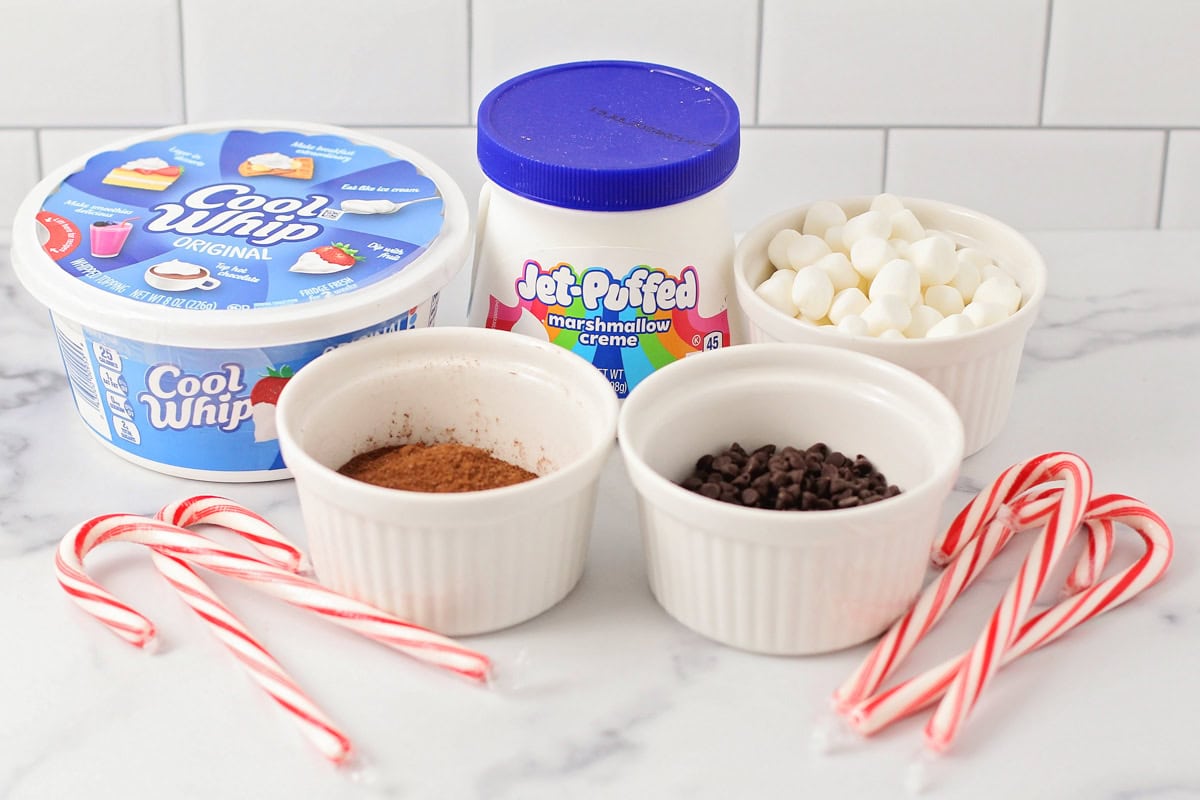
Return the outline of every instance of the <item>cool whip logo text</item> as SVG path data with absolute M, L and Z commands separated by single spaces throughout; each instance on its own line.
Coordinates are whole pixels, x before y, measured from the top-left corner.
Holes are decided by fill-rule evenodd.
M 252 245 L 270 246 L 280 242 L 296 242 L 314 238 L 324 229 L 319 223 L 304 221 L 315 218 L 332 201 L 328 196 L 314 194 L 302 199 L 289 197 L 271 198 L 255 193 L 252 187 L 234 182 L 197 188 L 177 202 L 159 204 L 152 209 L 157 215 L 144 226 L 150 232 L 175 232 L 183 234 L 209 234 L 244 238 Z
M 622 279 L 615 279 L 608 270 L 598 267 L 589 269 L 578 276 L 570 264 L 560 263 L 553 269 L 544 271 L 538 261 L 529 260 L 525 262 L 523 275 L 515 282 L 517 296 L 526 301 L 536 300 L 548 306 L 570 307 L 576 298 L 582 299 L 585 310 L 594 311 L 602 308 L 615 313 L 632 307 L 649 316 L 661 311 L 694 309 L 698 299 L 698 285 L 695 269 L 690 266 L 684 268 L 678 279 L 647 266 L 637 266 Z
M 175 364 L 163 363 L 151 367 L 146 374 L 147 391 L 140 393 L 137 398 L 147 408 L 147 419 L 155 429 L 180 431 L 190 428 L 214 427 L 225 432 L 235 431 L 243 422 L 252 417 L 253 412 L 250 399 L 239 395 L 247 390 L 242 365 L 234 363 L 223 364 L 219 370 L 201 375 L 190 374 Z

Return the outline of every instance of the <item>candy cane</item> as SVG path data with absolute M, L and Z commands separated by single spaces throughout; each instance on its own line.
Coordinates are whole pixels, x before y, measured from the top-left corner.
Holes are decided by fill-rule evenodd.
M 160 552 L 249 583 L 261 591 L 318 614 L 327 619 L 427 663 L 484 683 L 491 673 L 488 658 L 430 630 L 405 621 L 362 602 L 341 595 L 304 576 L 297 575 L 255 557 L 233 551 L 185 529 L 156 520 L 131 515 L 113 514 L 96 517 L 73 528 L 61 542 L 55 561 L 61 584 L 84 610 L 97 617 L 121 637 L 142 648 L 154 639 L 154 625 L 145 617 L 110 594 L 83 572 L 82 559 L 95 547 L 108 541 L 130 541 L 154 547 Z
M 177 592 L 182 600 L 204 621 L 211 632 L 245 669 L 246 673 L 273 700 L 282 707 L 319 752 L 335 764 L 343 764 L 350 755 L 352 746 L 348 738 L 305 693 L 288 673 L 253 636 L 233 613 L 187 563 L 155 549 L 151 555 L 156 568 Z M 155 517 L 185 528 L 198 524 L 220 525 L 251 541 L 266 559 L 289 571 L 297 571 L 303 563 L 303 554 L 273 526 L 260 516 L 232 501 L 213 496 L 197 496 L 163 507 Z
M 1004 547 L 1015 532 L 1045 522 L 1054 508 L 1061 502 L 1062 489 L 1035 488 L 998 508 L 993 518 L 980 520 L 978 529 L 969 531 L 959 555 L 942 573 L 938 579 L 927 586 L 911 609 L 893 625 L 855 672 L 835 693 L 833 699 L 835 711 L 843 712 L 873 694 L 927 633 L 943 616 L 950 606 Z M 1067 581 L 1068 591 L 1074 592 L 1093 582 L 1103 569 L 1112 551 L 1112 528 L 1107 526 L 1107 539 L 1096 544 L 1091 541 L 1095 536 L 1105 537 L 1105 526 L 1101 522 L 1099 535 L 1092 531 L 1089 522 L 1089 546 Z
M 1071 537 L 1081 524 L 1091 496 L 1092 480 L 1090 468 L 1080 457 L 1067 453 L 1059 453 L 1046 460 L 1040 468 L 1048 480 L 1061 478 L 1063 482 L 1061 502 L 1053 510 L 1013 582 L 951 683 L 925 730 L 925 739 L 928 747 L 939 753 L 950 745 L 984 689 L 998 670 L 1005 650 L 1009 648 L 1054 565 L 1060 559 Z
M 251 543 L 270 561 L 292 572 L 301 572 L 308 568 L 304 554 L 273 525 L 260 515 L 229 499 L 213 495 L 197 495 L 165 506 L 157 512 L 156 518 L 183 528 L 191 528 L 197 525 L 208 524 L 219 526 L 229 530 Z
M 243 666 L 246 672 L 265 692 L 268 696 L 283 708 L 322 755 L 335 764 L 343 764 L 351 754 L 352 745 L 348 738 L 306 694 L 286 671 L 259 643 L 188 564 L 174 557 L 155 552 L 153 556 L 156 567 L 182 598 L 204 621 L 220 642 Z
M 945 532 L 935 539 L 931 558 L 936 566 L 943 566 L 956 557 L 972 536 L 982 528 L 985 521 L 993 518 L 999 509 L 1032 487 L 1046 480 L 1051 468 L 1063 457 L 1073 455 L 1060 452 L 1052 452 L 1015 464 L 1007 469 L 973 499 L 955 518 Z
M 1139 534 L 1145 545 L 1145 552 L 1134 564 L 1119 573 L 1068 598 L 1024 623 L 1012 644 L 1001 656 L 1002 665 L 1055 640 L 1076 626 L 1124 603 L 1161 578 L 1173 557 L 1173 540 L 1165 521 L 1138 500 L 1121 495 L 1107 495 L 1090 502 L 1086 511 L 1087 523 L 1098 523 L 1111 534 L 1113 523 L 1126 525 Z M 894 721 L 916 712 L 941 697 L 967 663 L 969 653 L 945 662 L 874 697 L 864 700 L 846 711 L 847 719 L 853 729 L 863 735 L 872 734 Z M 949 741 L 931 743 L 934 750 L 943 749 Z

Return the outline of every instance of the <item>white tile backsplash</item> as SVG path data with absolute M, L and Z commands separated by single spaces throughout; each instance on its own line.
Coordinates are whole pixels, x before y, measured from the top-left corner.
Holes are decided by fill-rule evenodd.
M 890 190 L 941 197 L 990 211 L 1020 227 L 1200 227 L 1200 57 L 1200 0 L 1150 0 L 1136 5 L 1116 0 L 840 0 L 831 4 L 786 0 L 610 0 L 599 4 L 557 0 L 277 0 L 0 0 L 0 210 L 11 211 L 36 177 L 76 156 L 134 134 L 171 124 L 241 118 L 309 120 L 370 129 L 425 153 L 452 174 L 473 209 L 483 178 L 475 160 L 474 112 L 486 91 L 515 74 L 548 64 L 597 58 L 624 58 L 661 62 L 697 72 L 724 87 L 738 100 L 744 126 L 741 164 L 729 186 L 735 227 L 741 231 L 775 210 L 811 199 L 877 191 L 885 181 Z
M 84 0 L 0 0 L 0 126 L 109 125 L 159 125 L 183 122 L 179 60 L 178 6 L 176 0 L 106 0 L 97 3 Z
M 1161 221 L 1161 228 L 1200 228 L 1200 131 L 1175 131 L 1170 134 Z
M 1156 131 L 1000 130 L 941 130 L 913 129 L 890 132 L 886 186 L 891 193 L 941 199 L 978 209 L 1021 229 L 1092 228 L 1142 228 L 1156 225 L 1164 135 Z
M 1046 19 L 1046 0 L 920 0 L 916 2 L 887 2 L 883 0 L 840 0 L 835 3 L 802 3 L 791 0 L 765 0 L 762 48 L 762 75 L 759 123 L 777 125 L 1037 125 Z
M 743 130 L 741 155 L 737 169 L 729 184 L 734 229 L 743 233 L 768 216 L 790 207 L 817 200 L 860 194 L 876 193 L 882 190 L 883 130 Z
M 0 134 L 0 228 L 8 228 L 20 202 L 38 180 L 39 172 L 36 151 L 36 136 L 34 130 L 2 130 Z
M 1200 4 L 1192 0 L 1152 0 L 1143 3 L 1124 0 L 1056 0 L 1053 7 L 1052 40 L 1047 67 L 1044 122 L 1055 125 L 1132 126 L 1200 126 L 1200 61 L 1195 50 L 1200 42 Z
M 282 118 L 348 125 L 425 125 L 464 124 L 467 120 L 467 0 L 349 0 L 332 4 L 323 0 L 182 0 L 187 109 L 189 120 L 198 121 L 240 117 L 258 119 Z
M 122 140 L 145 134 L 154 129 L 120 128 L 105 128 L 101 129 L 80 128 L 76 129 L 44 129 L 39 132 L 41 169 L 43 174 L 53 170 L 82 155 L 106 147 Z
M 608 0 L 602 3 L 564 2 L 560 0 L 475 0 L 472 9 L 472 121 L 481 99 L 499 83 L 531 69 L 558 63 L 594 59 L 627 59 L 666 64 L 690 71 L 716 83 L 735 98 L 745 125 L 754 121 L 759 0 Z

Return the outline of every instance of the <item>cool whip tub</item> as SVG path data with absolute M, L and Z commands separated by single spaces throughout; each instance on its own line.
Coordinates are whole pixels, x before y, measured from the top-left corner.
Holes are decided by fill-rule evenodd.
M 723 188 L 739 156 L 739 114 L 733 98 L 707 80 L 680 70 L 642 62 L 598 61 L 557 65 L 518 76 L 495 88 L 480 104 L 477 155 L 488 180 L 481 193 L 470 322 L 475 325 L 521 333 L 569 349 L 599 368 L 621 398 L 652 371 L 690 354 L 731 344 L 727 305 L 734 241 Z
M 439 293 L 466 260 L 469 220 L 463 195 L 447 174 L 419 154 L 394 143 L 333 127 L 287 121 L 180 126 L 123 142 L 62 167 L 38 184 L 21 205 L 13 224 L 13 265 L 24 286 L 48 307 L 77 409 L 88 429 L 111 450 L 140 465 L 179 476 L 227 482 L 287 478 L 275 431 L 275 403 L 286 382 L 309 361 L 350 341 L 433 324 Z

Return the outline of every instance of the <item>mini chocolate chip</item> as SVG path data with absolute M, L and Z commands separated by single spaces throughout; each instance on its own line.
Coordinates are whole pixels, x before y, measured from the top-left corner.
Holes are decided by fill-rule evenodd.
M 718 484 L 712 483 L 704 483 L 699 487 L 698 492 L 705 496 L 716 500 L 721 494 L 721 488 Z

